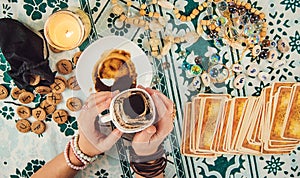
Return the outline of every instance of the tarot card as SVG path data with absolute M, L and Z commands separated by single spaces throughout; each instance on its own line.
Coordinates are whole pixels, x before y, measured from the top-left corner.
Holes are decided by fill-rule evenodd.
M 187 123 L 190 123 L 191 117 L 191 102 L 187 102 L 185 105 L 183 120 L 182 134 L 181 143 L 181 153 L 184 154 L 185 148 L 188 147 L 189 147 L 189 142 L 191 141 L 187 140 L 191 138 L 190 135 L 191 133 L 186 132 L 189 131 L 190 131 L 190 124 Z
M 285 128 L 282 133 L 283 138 L 290 139 L 300 140 L 300 84 L 298 83 L 292 86 L 292 94 L 289 106 L 287 110 L 287 115 L 286 113 L 285 121 L 283 125 L 285 125 Z
M 232 109 L 234 114 L 231 123 L 228 123 L 229 131 L 228 135 L 229 134 L 227 138 L 229 142 L 229 151 L 233 152 L 235 151 L 234 148 L 235 142 L 233 141 L 237 141 L 233 139 L 234 137 L 238 132 L 237 133 L 238 128 L 238 124 L 243 114 L 246 102 L 248 98 L 244 97 L 237 97 L 233 99 L 234 105 Z
M 219 139 L 217 151 L 220 152 L 226 153 L 225 152 L 227 151 L 227 147 L 226 140 L 227 134 L 226 134 L 228 130 L 228 120 L 230 113 L 231 106 L 232 102 L 232 99 L 228 99 L 230 100 L 226 100 L 225 103 L 224 112 L 224 116 L 222 124 L 220 127 L 220 139 Z
M 205 93 L 200 93 L 196 96 L 199 97 L 223 97 L 229 99 L 231 98 L 231 95 L 227 94 L 219 94 Z
M 207 152 L 211 152 L 212 150 L 211 149 L 215 135 L 217 126 L 220 118 L 223 112 L 224 102 L 225 102 L 223 98 L 224 97 L 206 97 L 205 99 L 203 116 L 202 118 L 202 122 L 199 123 L 198 127 L 199 129 L 197 135 L 198 136 L 197 141 L 197 151 Z
M 195 157 L 216 157 L 216 154 L 212 153 L 196 153 L 192 151 L 191 152 L 190 143 L 192 132 L 190 129 L 191 123 L 191 118 L 192 103 L 188 103 L 186 106 L 185 110 L 186 112 L 184 113 L 190 113 L 185 116 L 184 123 L 185 126 L 183 130 L 184 130 L 182 141 L 181 153 L 186 156 Z
M 197 125 L 201 122 L 202 116 L 201 117 L 203 108 L 201 107 L 201 103 L 205 99 L 196 97 L 192 99 L 191 117 L 190 129 L 191 133 L 190 146 L 191 151 L 194 152 L 196 151 L 196 145 L 197 129 L 198 129 Z
M 292 87 L 279 87 L 278 92 L 275 96 L 274 105 L 274 111 L 272 117 L 270 127 L 271 125 L 270 139 L 275 141 L 282 140 L 286 141 L 287 139 L 282 138 L 282 133 L 285 127 L 283 124 L 284 124 L 284 120 L 286 115 L 286 113 L 291 96 Z
M 236 133 L 235 138 L 236 139 L 235 141 L 234 150 L 236 150 L 240 151 L 242 147 L 242 145 L 247 136 L 248 132 L 249 132 L 251 123 L 256 121 L 256 118 L 252 117 L 251 116 L 255 109 L 255 103 L 257 103 L 257 98 L 255 97 L 248 97 L 244 110 L 244 112 L 241 119 L 240 120 L 238 128 L 239 128 Z
M 265 126 L 264 139 L 267 140 L 268 140 L 270 135 L 271 129 L 271 125 L 273 114 L 273 109 L 275 105 L 276 102 L 274 102 L 275 98 L 275 94 L 276 94 L 280 87 L 287 86 L 285 87 L 290 87 L 294 84 L 291 82 L 274 82 L 271 87 L 271 94 L 270 92 L 269 100 L 265 100 L 270 103 L 269 104 L 268 109 L 266 110 L 267 112 L 263 114 L 267 114 L 263 117 L 265 117 L 265 121 L 264 126 Z M 267 92 L 266 94 L 268 94 Z
M 260 143 L 261 141 L 259 137 L 259 133 L 261 132 L 262 114 L 263 106 L 263 100 L 264 96 L 259 96 L 261 97 L 258 97 L 255 104 L 255 109 L 254 107 L 253 111 L 250 116 L 252 118 L 253 122 L 251 122 L 249 128 L 250 126 L 247 136 L 248 141 L 252 143 Z

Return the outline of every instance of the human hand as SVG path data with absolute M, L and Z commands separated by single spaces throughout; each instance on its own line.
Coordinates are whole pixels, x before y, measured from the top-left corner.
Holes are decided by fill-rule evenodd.
M 100 131 L 98 125 L 96 118 L 99 114 L 109 107 L 110 103 L 112 99 L 118 92 L 110 92 L 106 91 L 104 92 L 100 92 L 90 95 L 87 100 L 81 111 L 81 112 L 77 121 L 79 128 L 79 139 L 78 144 L 81 151 L 86 154 L 90 156 L 94 156 L 102 153 L 110 149 L 118 140 L 122 136 L 122 132 L 117 129 L 115 129 L 107 136 Z
M 156 124 L 151 126 L 140 132 L 136 133 L 134 137 L 132 142 L 132 146 L 136 154 L 140 156 L 145 156 L 155 154 L 159 146 L 171 131 L 173 130 L 174 106 L 173 102 L 164 95 L 158 91 L 153 89 L 140 87 L 141 88 L 145 89 L 151 96 L 155 104 L 157 113 L 157 119 L 158 119 Z

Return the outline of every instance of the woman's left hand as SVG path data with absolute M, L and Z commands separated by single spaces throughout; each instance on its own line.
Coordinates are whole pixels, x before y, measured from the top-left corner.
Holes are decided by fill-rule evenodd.
M 173 125 L 174 113 L 175 110 L 173 102 L 163 94 L 159 91 L 148 88 L 144 88 L 140 86 L 140 88 L 142 88 L 146 90 L 151 96 L 153 100 L 156 107 L 157 115 L 157 122 L 156 124 L 151 126 L 140 132 L 136 133 L 134 137 L 132 142 L 132 146 L 136 154 L 140 156 L 145 156 L 153 154 L 156 152 L 159 146 L 167 136 L 173 129 L 174 125 Z

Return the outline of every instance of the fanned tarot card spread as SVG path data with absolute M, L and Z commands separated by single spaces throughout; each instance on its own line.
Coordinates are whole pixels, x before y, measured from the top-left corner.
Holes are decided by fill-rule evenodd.
M 273 154 L 288 154 L 298 146 L 300 142 L 300 106 L 300 83 L 284 82 L 274 82 L 271 86 L 263 88 L 260 96 L 256 97 L 252 96 L 244 97 L 232 97 L 227 94 L 205 94 L 201 93 L 195 96 L 192 101 L 187 103 L 184 111 L 182 140 L 181 147 L 181 151 L 183 155 L 197 157 L 214 157 L 223 154 L 248 154 L 252 155 Z

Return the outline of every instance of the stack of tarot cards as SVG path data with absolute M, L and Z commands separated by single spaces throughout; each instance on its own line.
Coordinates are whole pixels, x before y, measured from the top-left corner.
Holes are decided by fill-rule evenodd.
M 186 103 L 185 107 L 183 125 L 183 130 L 181 148 L 181 153 L 186 156 L 205 157 L 214 157 L 223 154 L 249 154 L 253 155 L 270 154 L 284 154 L 289 153 L 299 145 L 300 141 L 300 83 L 284 82 L 275 82 L 269 87 L 263 89 L 260 96 L 256 97 L 252 96 L 246 97 L 232 97 L 227 94 L 199 94 L 193 98 L 191 102 Z

